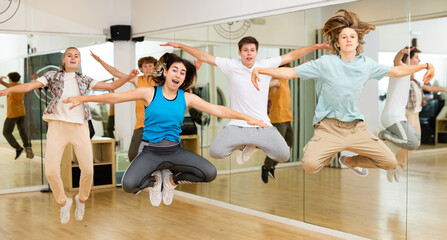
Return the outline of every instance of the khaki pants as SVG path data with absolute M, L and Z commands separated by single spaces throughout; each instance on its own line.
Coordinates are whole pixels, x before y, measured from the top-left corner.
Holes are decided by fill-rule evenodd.
M 314 135 L 306 145 L 303 150 L 303 154 L 302 165 L 305 171 L 309 173 L 315 173 L 331 162 L 335 154 L 345 150 L 353 152 L 360 155 L 351 158 L 352 165 L 365 168 L 381 168 L 386 170 L 395 169 L 397 166 L 397 161 L 391 150 L 380 140 L 369 132 L 365 123 L 358 120 L 351 122 L 342 122 L 336 119 L 325 118 L 319 123 L 315 125 Z
M 66 145 L 71 144 L 73 145 L 74 152 L 77 158 L 81 172 L 78 197 L 81 201 L 85 201 L 88 199 L 92 184 L 93 174 L 93 158 L 92 147 L 89 135 L 89 129 L 87 124 L 78 124 L 61 121 L 50 121 L 48 125 L 46 150 L 45 154 L 45 173 L 55 198 L 58 203 L 62 205 L 66 202 L 66 197 L 62 180 L 60 174 L 60 168 L 62 156 Z

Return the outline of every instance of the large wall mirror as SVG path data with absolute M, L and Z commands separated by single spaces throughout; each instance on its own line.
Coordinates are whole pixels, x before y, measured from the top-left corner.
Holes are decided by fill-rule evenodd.
M 294 143 L 291 151 L 291 159 L 286 163 L 278 164 L 275 171 L 275 179 L 269 178 L 267 185 L 261 179 L 261 167 L 264 163 L 265 154 L 259 150 L 243 165 L 237 165 L 234 154 L 224 159 L 213 159 L 208 155 L 209 145 L 228 121 L 202 115 L 202 124 L 198 124 L 202 154 L 212 161 L 218 169 L 218 177 L 213 183 L 181 186 L 179 190 L 256 210 L 374 239 L 418 239 L 422 238 L 441 239 L 444 212 L 441 199 L 445 199 L 442 189 L 445 184 L 443 153 L 445 136 L 440 128 L 436 131 L 436 116 L 442 110 L 444 93 L 425 94 L 432 104 L 430 109 L 424 109 L 423 114 L 430 110 L 435 111 L 429 121 L 421 115 L 422 144 L 418 151 L 411 153 L 404 152 L 409 161 L 404 166 L 398 182 L 387 180 L 387 171 L 372 169 L 367 177 L 361 178 L 334 162 L 317 174 L 305 174 L 301 166 L 302 149 L 313 134 L 312 119 L 315 107 L 315 81 L 289 80 L 292 101 Z M 168 33 L 145 36 L 145 41 L 138 44 L 154 47 L 142 55 L 159 55 L 165 51 L 173 51 L 193 61 L 189 54 L 172 49 L 157 46 L 160 42 L 173 41 L 199 48 L 219 57 L 238 58 L 237 43 L 241 37 L 251 35 L 257 38 L 260 44 L 258 59 L 278 56 L 294 49 L 321 42 L 321 29 L 325 21 L 342 8 L 357 13 L 361 19 L 376 25 L 376 30 L 367 35 L 363 54 L 382 64 L 392 66 L 394 57 L 399 50 L 411 44 L 412 39 L 417 38 L 420 61 L 434 63 L 437 77 L 430 84 L 443 88 L 447 87 L 445 48 L 439 44 L 447 37 L 439 30 L 446 24 L 447 6 L 441 1 L 417 1 L 413 0 L 383 1 L 365 0 L 254 19 L 244 20 Z M 388 77 L 379 81 L 370 79 L 365 86 L 359 105 L 371 133 L 382 125 L 380 120 L 388 85 Z M 230 106 L 229 91 L 226 79 L 218 68 L 204 64 L 199 71 L 198 85 L 200 95 L 211 102 Z M 320 51 L 308 55 L 294 64 L 298 64 L 306 59 L 311 60 L 327 53 Z M 420 224 L 422 218 L 424 222 L 432 222 L 429 227 L 421 229 Z M 420 81 L 423 73 L 414 75 Z M 137 43 L 137 56 L 142 56 Z M 424 133 L 431 129 L 432 133 Z
M 0 164 L 2 180 L 0 184 L 0 192 L 10 192 L 31 190 L 47 183 L 44 172 L 47 124 L 41 118 L 43 112 L 51 99 L 51 95 L 48 89 L 42 89 L 38 91 L 32 91 L 23 95 L 25 111 L 24 130 L 20 132 L 17 125 L 6 124 L 6 118 L 12 118 L 8 109 L 8 101 L 6 97 L 0 98 L 0 120 L 3 124 L 0 142 L 1 159 Z M 100 81 L 107 81 L 111 77 L 97 71 L 99 64 L 95 65 L 94 61 L 90 55 L 90 50 L 102 55 L 107 59 L 113 61 L 113 48 L 112 43 L 105 43 L 105 37 L 66 36 L 56 35 L 28 34 L 0 34 L 2 56 L 0 60 L 0 76 L 6 76 L 3 81 L 9 84 L 8 73 L 15 72 L 19 73 L 20 77 L 19 83 L 25 83 L 33 80 L 32 75 L 35 71 L 39 77 L 49 71 L 56 71 L 61 64 L 61 58 L 65 49 L 69 46 L 75 46 L 80 50 L 82 62 L 79 71 Z M 107 122 L 108 108 L 95 104 L 91 104 L 95 117 L 93 121 L 97 136 L 104 136 Z M 26 148 L 23 138 L 28 138 L 32 151 L 25 149 L 16 159 L 17 151 L 16 147 Z M 94 91 L 89 94 L 96 94 Z M 26 135 L 22 137 L 24 131 Z
M 197 127 L 196 138 L 184 138 L 184 145 L 210 160 L 218 170 L 218 177 L 212 183 L 180 185 L 177 190 L 263 212 L 373 239 L 443 239 L 446 210 L 443 203 L 447 197 L 443 190 L 447 183 L 445 154 L 447 154 L 447 110 L 443 110 L 445 96 L 443 92 L 427 92 L 424 96 L 427 102 L 420 113 L 417 122 L 421 130 L 421 145 L 417 151 L 401 153 L 408 161 L 404 164 L 398 182 L 393 176 L 390 182 L 387 178 L 388 171 L 372 169 L 367 177 L 362 178 L 343 168 L 335 161 L 315 174 L 306 174 L 301 166 L 302 150 L 313 134 L 312 120 L 316 104 L 315 91 L 316 86 L 313 80 L 304 81 L 294 79 L 289 81 L 291 93 L 293 144 L 289 161 L 276 165 L 275 178 L 269 177 L 267 184 L 262 180 L 261 172 L 266 156 L 262 151 L 255 152 L 243 165 L 237 164 L 235 153 L 223 159 L 213 159 L 209 154 L 210 144 L 229 121 L 197 112 L 188 112 Z M 208 52 L 218 57 L 239 58 L 237 43 L 243 36 L 255 36 L 260 44 L 258 59 L 276 57 L 294 49 L 322 42 L 321 29 L 327 19 L 333 16 L 339 8 L 357 13 L 362 20 L 375 24 L 377 29 L 365 37 L 364 54 L 382 64 L 392 66 L 396 53 L 416 39 L 420 61 L 434 63 L 437 74 L 430 85 L 447 89 L 447 48 L 442 44 L 447 38 L 444 28 L 447 24 L 447 6 L 444 0 L 398 0 L 392 1 L 378 0 L 360 0 L 342 4 L 189 29 L 146 35 L 144 41 L 135 43 L 135 59 L 149 55 L 158 58 L 165 52 L 173 52 L 193 62 L 194 58 L 185 52 L 159 45 L 168 41 L 180 42 Z M 106 43 L 103 38 L 18 34 L 1 34 L 0 76 L 5 76 L 10 72 L 19 72 L 23 82 L 31 81 L 31 72 L 38 71 L 44 72 L 48 61 L 56 67 L 65 48 L 69 46 L 78 46 L 82 56 L 82 72 L 96 80 L 111 81 L 112 77 L 91 57 L 89 51 L 93 51 L 108 63 L 114 63 L 114 43 Z M 43 89 L 25 94 L 26 116 L 26 129 L 29 133 L 34 154 L 34 158 L 26 158 L 26 152 L 14 161 L 15 149 L 9 145 L 4 136 L 0 136 L 0 172 L 2 176 L 0 191 L 47 184 L 43 171 L 42 153 L 45 149 L 45 124 L 40 121 L 41 113 L 49 100 Z M 204 63 L 198 71 L 198 80 L 194 92 L 209 102 L 231 107 L 229 86 L 223 73 L 216 67 Z M 366 83 L 359 104 L 370 132 L 381 126 L 381 113 L 389 93 L 387 92 L 389 80 L 385 78 L 379 81 L 371 80 Z M 117 140 L 117 171 L 124 171 L 128 164 L 126 144 L 121 143 L 122 139 L 107 132 L 113 110 L 110 105 L 92 104 L 94 111 L 93 123 L 98 137 L 111 136 Z M 294 62 L 293 66 L 329 53 L 318 50 Z M 7 114 L 7 98 L 0 98 L 0 122 L 4 122 Z M 135 109 L 128 109 L 132 127 L 135 120 Z M 19 131 L 15 128 L 13 134 L 21 143 Z M 423 75 L 415 74 L 414 78 L 420 81 Z M 104 92 L 91 92 L 98 95 Z

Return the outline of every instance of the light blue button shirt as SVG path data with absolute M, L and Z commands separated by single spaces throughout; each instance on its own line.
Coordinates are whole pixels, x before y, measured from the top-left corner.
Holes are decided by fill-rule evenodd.
M 363 120 L 363 116 L 358 109 L 358 104 L 361 92 L 367 80 L 371 79 L 375 79 L 379 80 L 386 76 L 390 71 L 390 67 L 379 64 L 370 58 L 365 56 L 356 56 L 355 60 L 351 62 L 345 62 L 337 55 L 325 55 L 318 59 L 301 65 L 294 68 L 298 76 L 303 80 L 312 79 L 316 79 L 316 91 L 318 102 L 315 111 L 315 115 L 313 119 L 313 124 L 319 123 L 324 118 L 335 118 L 344 122 L 350 122 L 359 119 Z

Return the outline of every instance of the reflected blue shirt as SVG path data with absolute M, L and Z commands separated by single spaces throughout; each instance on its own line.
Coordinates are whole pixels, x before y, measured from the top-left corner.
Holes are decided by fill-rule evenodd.
M 344 122 L 350 122 L 359 119 L 363 120 L 363 116 L 358 109 L 358 104 L 362 89 L 369 79 L 375 79 L 379 80 L 386 76 L 391 71 L 390 67 L 379 64 L 369 57 L 363 56 L 356 56 L 355 60 L 351 62 L 345 62 L 337 55 L 325 55 L 320 58 L 293 68 L 301 80 L 316 79 L 316 86 L 317 104 L 313 120 L 313 124 L 318 124 L 323 118 L 335 118 Z

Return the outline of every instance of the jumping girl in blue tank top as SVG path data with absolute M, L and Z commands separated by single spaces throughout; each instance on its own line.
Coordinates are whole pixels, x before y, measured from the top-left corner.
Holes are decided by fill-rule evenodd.
M 122 185 L 125 192 L 136 193 L 148 187 L 152 205 L 157 206 L 163 201 L 165 205 L 171 204 L 173 197 L 173 190 L 179 183 L 194 182 L 210 182 L 216 178 L 216 168 L 206 159 L 181 147 L 179 136 L 186 108 L 194 108 L 198 110 L 218 117 L 244 120 L 249 124 L 268 128 L 268 125 L 259 120 L 232 110 L 223 106 L 211 104 L 189 92 L 195 83 L 196 67 L 190 62 L 170 53 L 166 53 L 160 59 L 157 64 L 153 79 L 160 86 L 147 88 L 138 88 L 128 92 L 67 98 L 63 103 L 73 103 L 72 108 L 84 102 L 120 103 L 130 101 L 141 100 L 145 101 L 145 125 L 142 143 L 137 157 L 131 163 L 123 176 Z

